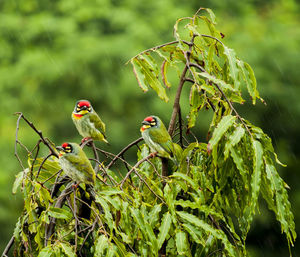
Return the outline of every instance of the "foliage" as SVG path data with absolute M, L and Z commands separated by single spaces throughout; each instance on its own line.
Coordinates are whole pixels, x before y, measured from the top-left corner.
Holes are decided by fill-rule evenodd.
M 100 171 L 95 187 L 81 185 L 76 189 L 72 188 L 70 180 L 65 177 L 58 164 L 53 144 L 25 118 L 23 114 L 19 114 L 17 133 L 21 118 L 41 137 L 33 151 L 28 151 L 29 157 L 27 167 L 20 161 L 24 169 L 18 174 L 13 189 L 14 193 L 20 186 L 24 200 L 24 210 L 17 223 L 14 234 L 15 248 L 16 255 L 31 254 L 35 256 L 77 256 L 156 256 L 164 254 L 171 256 L 205 256 L 213 254 L 217 256 L 246 256 L 246 238 L 255 213 L 259 206 L 259 196 L 266 200 L 270 210 L 274 212 L 287 238 L 287 242 L 292 245 L 296 237 L 294 220 L 287 194 L 286 185 L 277 172 L 275 163 L 282 165 L 277 158 L 270 139 L 262 130 L 240 116 L 234 107 L 234 103 L 242 104 L 245 100 L 242 96 L 242 87 L 246 88 L 254 104 L 257 98 L 263 101 L 260 97 L 256 87 L 256 80 L 250 65 L 237 58 L 234 50 L 226 46 L 222 41 L 222 34 L 216 28 L 215 16 L 210 9 L 200 9 L 193 17 L 180 19 L 174 25 L 174 41 L 144 51 L 130 60 L 139 85 L 145 92 L 151 87 L 163 101 L 169 100 L 165 87 L 175 87 L 167 78 L 172 68 L 179 74 L 179 81 L 169 128 L 170 133 L 183 149 L 179 166 L 170 168 L 172 175 L 163 178 L 160 174 L 163 165 L 158 157 L 153 158 L 147 146 L 143 144 L 138 147 L 136 164 L 132 165 L 125 159 L 124 154 L 128 149 L 139 143 L 139 139 L 127 146 L 117 156 L 97 148 L 98 153 L 103 153 L 106 158 L 113 158 L 107 165 L 95 153 L 96 163 Z M 193 141 L 185 136 L 195 125 L 199 113 L 210 109 L 214 111 L 208 134 L 208 143 L 198 142 L 196 135 Z M 189 99 L 190 111 L 186 122 L 181 116 L 180 101 L 182 87 L 190 87 L 190 95 Z M 116 163 L 117 159 L 129 169 L 125 178 L 116 176 L 117 168 Z M 49 155 L 43 155 L 39 149 L 46 146 L 50 151 Z M 24 147 L 16 137 L 16 143 Z M 176 116 L 179 120 L 176 127 Z

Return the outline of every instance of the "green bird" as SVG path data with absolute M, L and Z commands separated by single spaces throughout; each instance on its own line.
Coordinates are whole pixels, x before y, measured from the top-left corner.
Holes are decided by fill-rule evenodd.
M 89 139 L 92 139 L 98 141 L 104 141 L 105 143 L 109 143 L 106 139 L 105 132 L 105 125 L 102 121 L 98 115 L 94 110 L 91 104 L 88 100 L 80 100 L 78 101 L 77 101 L 73 112 L 72 113 L 72 119 L 80 135 L 84 137 L 83 141 L 85 141 Z
M 74 143 L 63 143 L 62 146 L 56 148 L 59 152 L 59 162 L 61 167 L 68 176 L 78 184 L 83 183 L 90 184 L 94 185 L 96 177 L 95 172 L 91 164 L 86 155 L 82 149 L 78 144 Z
M 155 116 L 149 116 L 144 119 L 142 123 L 143 125 L 140 129 L 143 138 L 146 144 L 150 147 L 151 151 L 156 152 L 157 152 L 158 156 L 167 158 L 173 160 L 176 165 L 177 163 L 174 153 L 174 146 L 171 137 L 168 132 L 165 126 L 159 117 Z

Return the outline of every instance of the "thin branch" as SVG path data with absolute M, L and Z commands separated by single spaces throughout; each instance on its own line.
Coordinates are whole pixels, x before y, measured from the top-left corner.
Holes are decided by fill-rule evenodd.
M 185 81 L 185 76 L 189 66 L 185 65 L 184 69 L 181 75 L 178 87 L 175 98 L 173 106 L 173 111 L 171 117 L 171 118 L 168 129 L 169 135 L 170 133 L 171 137 L 174 132 L 174 129 L 176 121 L 176 117 L 179 109 L 179 105 L 182 88 Z
M 178 113 L 180 106 L 180 98 L 183 85 L 185 81 L 185 77 L 187 70 L 188 72 L 189 64 L 189 58 L 191 51 L 191 49 L 194 43 L 195 35 L 193 35 L 191 40 L 189 44 L 189 50 L 186 54 L 188 58 L 186 59 L 186 63 L 182 73 L 180 79 L 176 94 L 173 106 L 173 110 L 171 118 L 168 129 L 169 135 L 170 133 L 171 137 L 174 132 L 175 125 L 176 121 L 176 117 Z
M 217 88 L 220 92 L 224 98 L 226 102 L 227 102 L 231 109 L 235 114 L 236 116 L 240 121 L 247 131 L 252 138 L 252 135 L 249 129 L 248 128 L 248 127 L 244 122 L 242 118 L 238 113 L 235 108 L 234 108 L 232 104 L 228 99 L 223 91 L 218 84 L 214 83 L 213 83 Z
M 133 146 L 136 145 L 144 139 L 141 137 L 139 138 L 128 145 L 119 152 L 114 158 L 107 166 L 107 169 L 111 169 L 110 168 L 117 160 L 117 159 L 121 156 L 129 149 Z
M 14 236 L 12 236 L 5 248 L 1 256 L 3 257 L 7 257 L 7 255 L 10 249 L 14 243 L 15 239 Z
M 170 45 L 179 43 L 179 40 L 174 41 L 168 42 L 167 43 L 156 46 L 145 50 L 136 55 L 126 62 L 127 65 L 132 59 L 136 58 L 140 55 L 142 55 L 148 52 L 152 52 L 157 50 L 158 49 L 162 48 L 162 47 Z M 190 42 L 183 40 L 180 41 L 190 46 L 191 44 Z
M 181 113 L 181 109 L 180 107 L 178 112 L 179 116 L 179 119 L 178 117 L 179 123 L 179 131 L 180 139 L 179 137 L 181 147 L 183 147 L 183 140 L 182 125 L 182 118 Z
M 51 153 L 49 153 L 43 160 L 40 165 L 37 173 L 36 178 L 37 179 L 43 166 L 43 165 L 47 160 L 49 158 L 54 155 Z M 51 177 L 52 179 L 52 176 Z
M 15 137 L 15 144 L 14 148 L 15 152 L 14 153 L 20 164 L 23 170 L 25 170 L 25 167 L 24 167 L 22 162 L 17 152 L 17 145 L 19 141 L 18 140 L 19 124 L 22 117 L 22 115 L 19 115 L 18 119 L 17 120 L 16 130 Z
M 58 156 L 57 152 L 47 140 L 48 139 L 44 138 L 44 135 L 43 137 L 42 131 L 38 130 L 34 125 L 34 124 L 26 119 L 22 112 L 16 112 L 15 114 L 19 115 L 19 118 L 23 118 L 24 121 L 37 133 L 42 141 L 49 149 L 52 154 L 58 158 Z
M 150 154 L 142 159 L 136 163 L 126 175 L 123 180 L 119 183 L 121 190 L 123 186 L 123 185 L 128 178 L 132 172 L 136 171 L 137 168 L 144 162 L 153 157 L 153 153 Z

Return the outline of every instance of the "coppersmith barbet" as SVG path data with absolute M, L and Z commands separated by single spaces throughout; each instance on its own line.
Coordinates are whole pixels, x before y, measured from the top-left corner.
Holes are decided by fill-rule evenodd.
M 83 141 L 84 141 L 91 138 L 92 139 L 98 141 L 103 141 L 106 143 L 108 143 L 105 136 L 105 125 L 98 115 L 94 110 L 91 104 L 88 100 L 79 100 L 76 104 L 73 112 L 72 113 L 72 119 L 80 135 L 84 137 Z
M 83 183 L 90 184 L 94 185 L 96 176 L 95 172 L 91 164 L 86 155 L 82 149 L 78 144 L 74 143 L 63 143 L 62 146 L 55 148 L 59 150 L 59 162 L 61 167 L 68 176 L 74 181 L 78 184 Z
M 143 138 L 145 142 L 150 148 L 152 152 L 157 152 L 158 156 L 170 159 L 177 165 L 177 163 L 174 152 L 174 145 L 170 136 L 165 126 L 159 117 L 155 116 L 151 115 L 153 116 L 146 117 L 143 121 L 142 123 L 143 125 L 140 130 Z

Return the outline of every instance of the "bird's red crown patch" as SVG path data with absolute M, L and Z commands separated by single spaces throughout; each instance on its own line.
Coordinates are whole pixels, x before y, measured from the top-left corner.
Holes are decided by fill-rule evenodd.
M 65 148 L 70 144 L 66 143 L 63 143 L 62 146 L 64 148 Z
M 81 101 L 78 103 L 79 107 L 85 106 L 90 107 L 90 102 L 88 101 Z
M 144 121 L 151 122 L 153 121 L 153 117 L 151 116 L 149 116 L 145 118 Z

